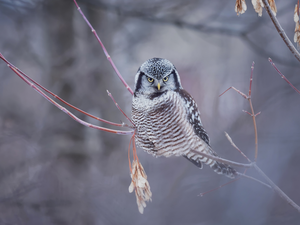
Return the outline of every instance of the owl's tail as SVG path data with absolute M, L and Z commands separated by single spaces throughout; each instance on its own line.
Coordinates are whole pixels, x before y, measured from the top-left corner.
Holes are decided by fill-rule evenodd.
M 211 167 L 216 173 L 225 175 L 226 176 L 232 179 L 234 179 L 237 175 L 237 173 L 235 169 L 230 166 L 226 164 L 215 161 L 215 162 Z
M 187 156 L 184 155 L 185 158 L 201 169 L 202 169 L 203 165 L 203 163 L 210 166 L 216 173 L 225 175 L 226 176 L 232 179 L 234 179 L 237 175 L 237 174 L 236 170 L 229 165 L 228 165 L 224 163 L 218 162 L 214 160 L 203 157 L 199 155 L 195 156 L 195 154 L 193 154 L 193 157 L 190 157 L 190 155 L 188 153 Z M 209 152 L 214 156 L 216 156 L 218 155 L 209 148 Z

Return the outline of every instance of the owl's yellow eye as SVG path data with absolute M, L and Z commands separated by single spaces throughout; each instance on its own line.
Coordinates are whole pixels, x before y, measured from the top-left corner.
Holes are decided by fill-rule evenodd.
M 163 80 L 165 82 L 167 82 L 169 77 L 167 76 L 168 77 L 164 77 Z
M 147 78 L 148 82 L 153 83 L 154 79 L 149 77 Z

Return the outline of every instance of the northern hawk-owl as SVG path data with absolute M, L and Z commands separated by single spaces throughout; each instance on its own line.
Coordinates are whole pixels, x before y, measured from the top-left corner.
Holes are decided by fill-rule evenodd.
M 216 173 L 225 175 L 231 178 L 236 177 L 236 171 L 228 165 L 215 161 L 194 153 L 191 150 L 197 151 L 212 155 L 217 156 L 210 146 L 208 134 L 203 127 L 201 122 L 200 115 L 196 102 L 189 93 L 182 88 L 179 75 L 175 67 L 170 61 L 160 58 L 152 58 L 143 63 L 136 73 L 135 80 L 135 87 L 132 105 L 132 120 L 136 127 L 136 139 L 137 145 L 144 149 L 148 153 L 156 157 L 163 156 L 183 156 L 200 168 L 202 168 L 204 163 L 210 166 Z

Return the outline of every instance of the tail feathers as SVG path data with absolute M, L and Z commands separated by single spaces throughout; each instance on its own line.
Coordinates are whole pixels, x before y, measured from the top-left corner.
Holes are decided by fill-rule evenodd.
M 234 179 L 235 178 L 237 174 L 236 170 L 232 168 L 232 167 L 226 164 L 215 161 L 215 162 L 211 167 L 216 173 L 225 175 L 226 176 L 232 179 Z
M 230 166 L 226 164 L 211 160 L 208 160 L 206 157 L 202 158 L 195 158 L 197 159 L 192 158 L 188 158 L 188 156 L 183 155 L 185 158 L 201 169 L 203 168 L 203 163 L 209 165 L 216 173 L 225 175 L 226 176 L 232 179 L 236 177 L 237 173 L 235 169 Z M 213 154 L 217 156 L 215 153 Z

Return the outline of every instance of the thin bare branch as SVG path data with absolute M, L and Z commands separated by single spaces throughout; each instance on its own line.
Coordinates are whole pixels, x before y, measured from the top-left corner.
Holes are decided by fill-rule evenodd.
M 250 159 L 237 147 L 227 132 L 225 132 L 225 135 L 228 140 L 234 148 L 238 150 L 243 157 L 247 159 L 249 163 L 252 163 Z
M 113 97 L 111 93 L 107 90 L 107 92 L 110 98 L 112 99 L 116 106 L 119 110 L 126 118 L 133 126 L 135 126 L 131 119 L 129 118 L 119 106 L 118 104 Z
M 267 188 L 271 189 L 273 188 L 269 185 L 253 177 L 246 175 L 247 174 L 237 172 L 238 175 L 245 178 L 250 179 L 259 183 L 265 186 L 265 187 L 269 187 Z
M 285 200 L 300 213 L 300 207 L 291 199 L 275 184 L 273 182 L 256 164 L 255 162 L 253 165 L 256 170 L 257 171 L 258 171 L 260 175 L 264 177 L 264 178 L 271 186 L 278 195 Z
M 253 76 L 254 64 L 255 64 L 253 61 L 251 68 L 250 84 L 249 87 L 249 94 L 248 99 L 252 115 L 251 114 L 253 121 L 254 128 L 255 140 L 255 161 L 257 160 L 258 152 L 258 137 L 257 130 L 256 119 L 256 115 L 255 115 L 252 103 L 251 96 L 252 86 Z
M 246 95 L 242 92 L 235 88 L 235 87 L 232 86 L 230 87 L 218 96 L 220 97 L 224 94 L 229 90 L 232 89 L 236 91 L 237 92 L 246 99 L 248 99 L 248 96 Z
M 275 15 L 274 15 L 268 2 L 268 0 L 262 0 L 265 6 L 265 8 L 275 27 L 285 43 L 292 53 L 300 63 L 300 54 L 292 43 L 289 39 L 285 32 L 281 26 Z
M 252 114 L 245 110 L 241 110 L 244 112 L 251 116 L 252 116 Z
M 132 90 L 123 78 L 121 74 L 118 70 L 109 54 L 108 53 L 104 45 L 99 37 L 97 33 L 93 27 L 85 16 L 84 14 L 78 5 L 76 1 L 77 0 L 73 0 L 78 10 L 82 16 L 83 18 L 90 28 L 92 32 L 95 36 L 97 40 L 101 46 L 103 50 L 106 57 L 110 63 L 116 73 L 123 84 L 129 92 L 133 95 L 133 91 Z
M 293 201 L 276 185 L 272 182 L 270 178 L 268 178 L 266 174 L 264 174 L 260 168 L 256 165 L 256 162 L 252 163 L 249 159 L 247 160 L 251 162 L 249 165 L 253 166 L 259 173 L 260 175 L 264 177 L 266 181 L 270 184 L 270 186 L 260 181 L 255 178 L 247 176 L 248 175 L 242 174 L 237 172 L 238 175 L 254 180 L 268 187 L 270 187 L 271 186 L 278 195 L 285 200 L 293 207 L 299 212 L 300 212 L 300 207 Z M 251 95 L 252 81 L 254 66 L 254 61 L 251 68 L 251 74 L 249 90 L 249 96 L 247 96 L 248 101 L 249 101 L 252 114 L 251 115 L 253 119 L 255 134 L 256 151 L 255 152 L 255 161 L 257 158 L 257 131 L 255 117 L 261 113 L 254 114 L 254 112 L 251 100 Z M 275 65 L 269 57 L 269 60 L 272 65 L 280 75 L 283 78 L 293 87 L 291 84 L 285 77 L 276 67 Z M 233 142 L 229 135 L 226 135 L 231 144 L 237 149 L 244 155 Z M 232 87 L 231 88 L 235 90 L 239 93 L 241 94 L 241 92 L 236 89 Z M 214 160 L 218 161 L 218 157 L 214 159 Z M 224 93 L 230 89 L 229 87 Z M 223 158 L 223 160 L 218 162 L 224 162 Z M 208 156 L 204 156 L 208 158 L 210 157 Z M 233 165 L 234 164 L 229 164 L 231 165 Z M 229 163 L 225 162 L 226 163 L 228 164 Z M 244 98 L 243 94 L 242 95 Z
M 243 111 L 247 113 L 252 117 L 254 126 L 255 142 L 255 161 L 257 160 L 258 152 L 258 141 L 257 130 L 256 121 L 255 117 L 260 113 L 256 114 L 255 115 L 254 111 L 251 99 L 252 86 L 253 78 L 254 62 L 253 62 L 251 67 L 251 71 L 250 80 L 248 96 L 234 87 L 231 87 L 226 90 L 221 94 L 220 93 L 219 97 L 221 96 L 229 90 L 232 89 L 239 93 L 242 96 L 249 101 L 250 109 L 251 109 L 251 113 L 248 112 L 243 110 Z
M 10 69 L 11 69 L 24 81 L 41 95 L 47 100 L 58 108 L 65 113 L 71 117 L 71 118 L 85 126 L 100 130 L 104 131 L 121 135 L 130 135 L 134 133 L 134 130 L 129 131 L 115 130 L 102 127 L 91 124 L 84 121 L 80 119 L 73 114 L 65 108 L 63 107 L 48 96 L 39 89 L 34 83 L 27 79 L 24 75 L 20 73 L 16 67 L 10 64 L 7 64 Z M 6 61 L 3 55 L 0 52 L 0 58 L 5 61 Z
M 0 53 L 0 59 L 1 59 L 7 63 L 9 65 L 15 69 L 20 73 L 27 79 L 36 85 L 43 90 L 51 95 L 55 98 L 62 102 L 68 106 L 90 117 L 94 119 L 111 125 L 121 127 L 123 126 L 123 124 L 119 124 L 102 119 L 86 112 L 78 108 L 67 102 L 58 96 L 41 85 L 35 81 L 19 69 L 11 63 Z
M 271 58 L 268 59 L 271 64 L 281 77 L 282 78 L 299 94 L 300 94 L 300 92 L 297 88 L 293 86 L 291 82 L 282 74 L 276 66 L 275 63 L 274 64 Z
M 205 195 L 215 191 L 221 188 L 234 182 L 240 179 L 242 177 L 239 177 L 226 183 L 219 186 L 219 187 L 212 189 L 211 190 L 200 193 L 198 196 L 203 197 Z
M 258 154 L 258 136 L 257 132 L 256 117 L 256 113 L 255 115 L 253 107 L 251 99 L 252 98 L 248 99 L 250 106 L 252 114 L 251 116 L 252 116 L 254 128 L 255 140 L 255 161 L 257 160 Z
M 251 97 L 252 87 L 253 77 L 254 63 L 255 65 L 254 60 L 251 67 L 251 72 L 250 81 L 249 88 L 248 97 L 252 98 Z

